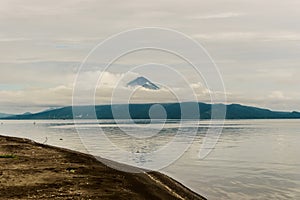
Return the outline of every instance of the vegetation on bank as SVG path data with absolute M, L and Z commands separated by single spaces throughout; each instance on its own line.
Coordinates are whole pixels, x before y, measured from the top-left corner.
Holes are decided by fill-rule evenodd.
M 0 154 L 0 158 L 17 158 L 17 156 L 12 154 Z

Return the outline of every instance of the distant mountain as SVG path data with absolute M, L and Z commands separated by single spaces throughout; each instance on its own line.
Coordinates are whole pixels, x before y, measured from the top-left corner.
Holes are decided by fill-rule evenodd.
M 0 113 L 0 118 L 4 118 L 7 117 L 12 116 L 12 114 Z
M 33 113 L 29 112 L 25 112 L 25 113 L 22 114 L 24 115 L 31 115 Z
M 86 119 L 93 119 L 93 113 L 97 112 L 96 113 L 97 119 L 127 119 L 126 111 L 129 105 L 129 112 L 132 119 L 149 119 L 149 110 L 154 104 L 122 104 L 118 105 L 109 105 L 87 106 L 82 106 L 74 107 L 76 110 L 76 114 L 75 118 Z M 214 116 L 218 116 L 218 110 L 225 109 L 227 110 L 226 119 L 291 119 L 300 118 L 300 112 L 283 112 L 273 111 L 266 109 L 259 108 L 255 107 L 245 106 L 237 104 L 226 105 L 222 104 L 215 104 L 216 111 Z M 159 104 L 165 109 L 165 113 L 168 119 L 181 119 L 181 115 L 183 114 L 185 119 L 210 119 L 212 114 L 211 113 L 211 109 L 212 105 L 203 103 L 190 103 L 169 103 Z M 37 113 L 33 114 L 24 115 L 20 115 L 5 117 L 5 119 L 73 119 L 73 111 L 71 106 Z M 165 117 L 158 112 L 154 116 L 159 119 Z M 199 107 L 200 115 L 199 117 L 195 111 L 195 105 Z M 112 109 L 118 110 L 117 116 L 112 114 Z M 181 108 L 185 107 L 186 113 L 182 113 Z
M 160 88 L 149 80 L 144 77 L 139 77 L 131 81 L 127 84 L 127 87 L 134 87 L 139 86 L 143 87 L 147 89 L 154 90 L 159 90 Z

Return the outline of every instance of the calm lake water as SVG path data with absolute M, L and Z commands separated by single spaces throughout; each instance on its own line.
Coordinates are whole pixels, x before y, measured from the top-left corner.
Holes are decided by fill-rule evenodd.
M 300 199 L 300 120 L 229 120 L 225 122 L 222 135 L 210 154 L 204 159 L 199 159 L 199 152 L 210 121 L 187 121 L 182 124 L 181 139 L 173 141 L 181 123 L 177 121 L 167 121 L 166 124 L 158 121 L 149 126 L 146 121 L 140 121 L 136 127 L 125 121 L 121 121 L 117 124 L 112 121 L 82 121 L 75 127 L 73 121 L 53 121 L 0 121 L 0 134 L 4 135 L 29 138 L 39 142 L 90 153 L 118 161 L 142 166 L 157 162 L 154 157 L 147 157 L 147 153 L 156 151 L 174 141 L 176 146 L 184 145 L 189 147 L 182 156 L 173 163 L 160 171 L 169 175 L 209 199 Z M 184 143 L 192 140 L 185 140 L 191 136 L 193 142 L 190 146 Z M 195 137 L 191 132 L 198 128 Z M 170 158 L 167 153 L 165 159 Z M 123 153 L 117 150 L 122 149 Z

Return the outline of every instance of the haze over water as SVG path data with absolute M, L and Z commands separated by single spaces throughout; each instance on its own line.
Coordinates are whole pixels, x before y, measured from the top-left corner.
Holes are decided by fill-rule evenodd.
M 199 127 L 197 135 L 192 145 L 179 160 L 160 171 L 167 174 L 209 199 L 300 199 L 300 155 L 298 145 L 300 138 L 300 120 L 228 120 L 225 124 L 220 140 L 211 153 L 203 161 L 198 158 L 200 147 L 210 121 L 188 121 L 183 124 L 186 131 L 186 137 L 190 136 L 188 130 Z M 89 152 L 112 159 L 130 164 L 141 164 L 153 161 L 144 156 L 146 152 L 151 152 L 160 145 L 169 141 L 174 137 L 179 125 L 179 121 L 168 121 L 158 135 L 159 139 L 146 143 L 140 144 L 133 140 L 127 140 L 118 125 L 132 133 L 147 134 L 147 128 L 135 127 L 123 120 L 121 124 L 116 124 L 111 121 L 100 121 L 100 125 L 95 121 L 83 121 L 76 127 L 84 130 L 88 133 L 84 140 L 85 144 L 88 144 L 88 149 L 93 151 L 87 151 L 76 131 L 73 121 L 53 121 L 36 121 L 36 125 L 33 121 L 1 121 L 0 134 L 19 137 L 25 137 L 40 142 L 85 152 Z M 99 133 L 99 127 L 107 134 L 112 142 L 128 152 L 132 152 L 133 157 L 125 157 L 116 153 L 111 144 L 104 143 Z M 161 124 L 157 121 L 156 125 L 159 129 Z M 148 121 L 138 121 L 142 125 Z

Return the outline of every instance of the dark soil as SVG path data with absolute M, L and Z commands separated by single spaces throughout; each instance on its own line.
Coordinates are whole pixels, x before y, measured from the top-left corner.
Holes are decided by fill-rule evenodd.
M 193 192 L 174 180 L 164 175 L 157 172 L 128 173 L 111 168 L 105 165 L 90 155 L 69 150 L 36 143 L 30 140 L 24 139 L 0 136 L 0 199 L 127 199 L 191 199 L 205 199 Z M 124 166 L 117 163 L 111 162 L 112 165 Z

